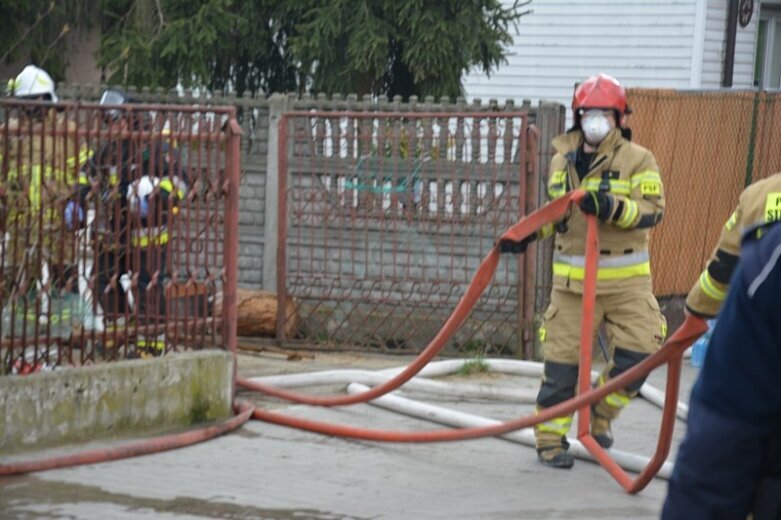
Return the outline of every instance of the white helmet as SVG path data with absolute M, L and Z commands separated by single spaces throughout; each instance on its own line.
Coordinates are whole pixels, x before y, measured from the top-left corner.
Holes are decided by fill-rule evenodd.
M 55 84 L 50 75 L 42 69 L 33 65 L 29 65 L 24 68 L 22 72 L 13 79 L 8 82 L 8 95 L 19 98 L 49 96 L 50 101 L 57 102 L 58 98 L 55 91 Z
M 159 179 L 155 177 L 151 177 L 147 175 L 140 176 L 140 178 L 128 185 L 126 197 L 129 203 L 130 209 L 132 211 L 138 211 L 140 204 L 140 199 L 144 199 L 150 196 L 159 183 Z

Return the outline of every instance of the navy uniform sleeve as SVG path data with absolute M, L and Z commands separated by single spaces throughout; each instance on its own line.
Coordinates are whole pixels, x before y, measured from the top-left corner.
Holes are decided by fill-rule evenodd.
M 778 374 L 781 369 L 781 308 L 778 303 L 781 286 L 781 225 L 775 225 L 761 240 L 746 242 L 726 301 L 709 346 L 704 366 L 692 393 L 687 433 L 678 454 L 662 516 L 664 520 L 720 518 L 744 520 L 748 515 L 768 444 L 781 411 L 781 386 L 778 382 Z

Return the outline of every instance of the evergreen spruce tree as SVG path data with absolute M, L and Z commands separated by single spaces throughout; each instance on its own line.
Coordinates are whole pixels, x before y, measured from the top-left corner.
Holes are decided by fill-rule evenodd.
M 489 73 L 506 59 L 506 47 L 512 40 L 512 32 L 530 0 L 506 6 L 499 0 L 57 0 L 0 0 L 0 10 L 9 17 L 11 30 L 0 32 L 0 54 L 10 60 L 24 55 L 50 71 L 56 79 L 63 77 L 68 49 L 57 43 L 61 32 L 98 23 L 102 38 L 96 63 L 104 70 L 106 82 L 128 85 L 171 88 L 177 85 L 258 93 L 277 91 L 347 93 L 396 96 L 456 96 L 462 93 L 461 77 L 474 66 Z

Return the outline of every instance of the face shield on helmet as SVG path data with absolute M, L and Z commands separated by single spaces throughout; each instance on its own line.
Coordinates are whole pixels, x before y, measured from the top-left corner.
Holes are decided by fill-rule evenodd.
M 103 106 L 108 105 L 121 105 L 129 102 L 128 97 L 121 91 L 112 89 L 104 91 L 99 102 L 99 104 Z M 104 109 L 103 116 L 105 122 L 109 123 L 118 121 L 122 115 L 122 111 L 116 108 L 111 108 L 109 109 Z
M 137 103 L 138 99 L 135 98 L 123 91 L 118 89 L 110 89 L 103 92 L 99 104 L 105 107 L 102 111 L 103 122 L 108 125 L 114 125 L 125 126 L 134 129 L 147 128 L 149 123 L 149 113 L 145 111 L 133 110 L 123 110 L 116 105 L 125 105 Z

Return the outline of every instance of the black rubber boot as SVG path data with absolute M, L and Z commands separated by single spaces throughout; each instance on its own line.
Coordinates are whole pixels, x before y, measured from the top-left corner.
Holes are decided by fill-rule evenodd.
M 558 447 L 551 447 L 553 448 L 542 449 L 538 449 L 538 458 L 541 463 L 549 467 L 560 469 L 569 469 L 573 467 L 574 463 L 574 457 L 562 448 Z
M 596 413 L 595 412 L 594 408 L 592 408 L 591 415 L 591 433 L 597 443 L 604 449 L 608 449 L 614 444 L 614 438 L 612 433 L 611 420 L 603 417 Z
M 540 448 L 537 448 L 538 458 L 541 463 L 547 466 L 558 469 L 569 469 L 573 467 L 574 463 L 574 457 L 568 453 L 569 444 L 565 436 L 562 436 L 562 441 L 560 446 L 552 446 Z

